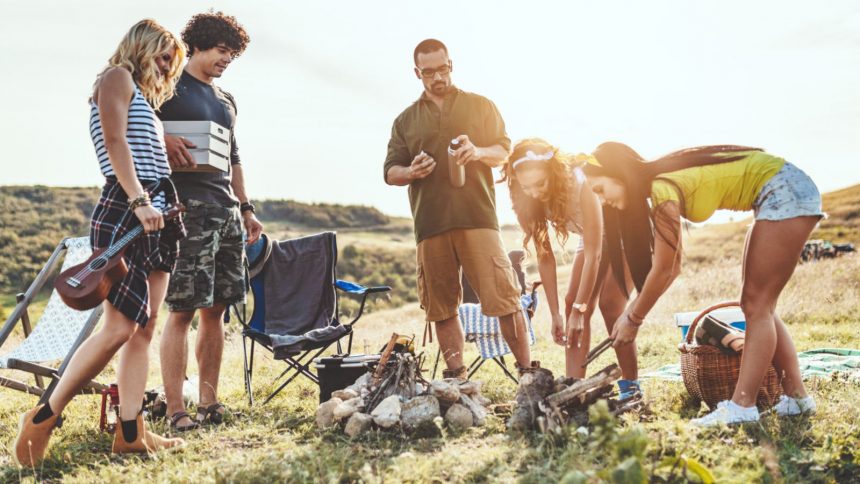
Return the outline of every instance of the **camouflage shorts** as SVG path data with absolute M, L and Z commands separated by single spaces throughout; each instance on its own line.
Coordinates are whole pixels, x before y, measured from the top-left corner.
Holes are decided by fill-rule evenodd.
M 227 207 L 188 199 L 185 203 L 187 210 L 183 217 L 188 234 L 180 243 L 176 267 L 170 278 L 166 301 L 170 311 L 189 311 L 199 308 L 207 308 L 219 303 L 228 305 L 245 301 L 246 292 L 244 254 L 243 225 L 238 207 Z

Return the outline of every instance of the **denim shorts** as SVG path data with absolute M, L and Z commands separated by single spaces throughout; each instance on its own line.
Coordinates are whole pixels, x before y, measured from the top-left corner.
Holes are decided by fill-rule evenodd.
M 822 209 L 822 200 L 818 188 L 809 176 L 791 163 L 786 162 L 784 166 L 765 184 L 754 202 L 753 207 L 756 220 L 764 220 L 775 221 L 804 216 L 816 216 L 822 219 L 826 216 Z

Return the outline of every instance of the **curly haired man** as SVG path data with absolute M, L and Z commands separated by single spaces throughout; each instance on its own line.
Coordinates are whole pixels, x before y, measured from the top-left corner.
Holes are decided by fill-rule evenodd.
M 171 277 L 166 300 L 170 313 L 162 336 L 160 352 L 162 373 L 171 425 L 175 431 L 191 430 L 201 423 L 221 423 L 225 409 L 216 396 L 224 343 L 223 317 L 227 306 L 245 300 L 243 227 L 251 243 L 258 238 L 262 229 L 245 189 L 243 171 L 234 131 L 237 110 L 234 98 L 213 83 L 243 51 L 251 39 L 234 17 L 211 11 L 193 16 L 181 34 L 188 48 L 189 58 L 172 99 L 161 107 L 159 117 L 164 121 L 213 121 L 230 130 L 230 165 L 226 172 L 174 172 L 172 178 L 187 210 L 184 218 L 189 234 L 181 243 L 176 268 Z M 182 394 L 188 358 L 188 331 L 196 311 L 200 315 L 195 353 L 199 368 L 199 404 L 195 423 L 185 411 Z M 178 136 L 165 136 L 168 158 L 173 169 L 195 167 L 195 162 L 189 150 L 196 147 L 188 140 Z

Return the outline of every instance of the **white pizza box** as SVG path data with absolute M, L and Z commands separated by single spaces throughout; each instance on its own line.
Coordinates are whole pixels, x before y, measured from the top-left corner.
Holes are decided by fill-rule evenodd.
M 224 142 L 217 138 L 207 134 L 185 134 L 181 136 L 190 142 L 194 145 L 194 149 L 199 149 L 203 150 L 207 149 L 221 156 L 229 159 L 230 155 L 230 147 L 229 143 Z
M 163 121 L 164 132 L 168 135 L 181 136 L 196 135 L 198 134 L 209 135 L 229 144 L 230 136 L 230 130 L 212 121 Z
M 206 149 L 188 149 L 197 164 L 196 168 L 173 168 L 173 172 L 227 172 L 230 164 L 229 158 L 223 156 L 213 151 Z

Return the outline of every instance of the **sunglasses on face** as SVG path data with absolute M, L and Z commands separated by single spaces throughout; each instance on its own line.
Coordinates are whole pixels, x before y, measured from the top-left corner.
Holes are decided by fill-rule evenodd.
M 436 68 L 426 68 L 420 69 L 416 68 L 420 74 L 421 78 L 427 78 L 427 79 L 435 77 L 436 74 L 439 74 L 443 76 L 448 75 L 452 70 L 452 65 L 449 60 L 449 64 Z

